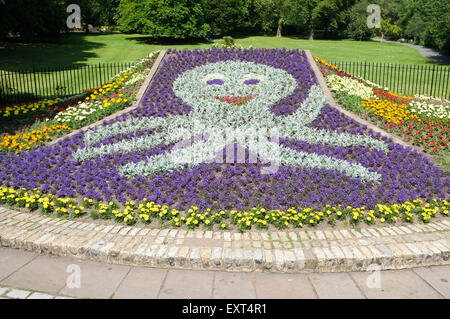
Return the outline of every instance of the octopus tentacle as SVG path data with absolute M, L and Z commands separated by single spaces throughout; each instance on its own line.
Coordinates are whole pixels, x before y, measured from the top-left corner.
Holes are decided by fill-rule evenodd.
M 164 132 L 142 137 L 132 140 L 121 141 L 113 144 L 103 145 L 96 147 L 88 147 L 80 149 L 73 153 L 73 158 L 78 161 L 83 161 L 107 155 L 110 155 L 118 153 L 127 153 L 149 149 L 158 145 L 175 143 L 186 137 L 186 130 L 180 129 L 176 129 L 168 133 L 166 129 Z
M 282 127 L 280 134 L 282 137 L 294 139 L 300 141 L 304 141 L 311 144 L 318 144 L 338 146 L 346 147 L 360 145 L 373 149 L 379 150 L 387 153 L 389 150 L 387 143 L 383 141 L 364 135 L 358 135 L 346 133 L 338 133 L 326 130 L 306 127 L 298 127 L 294 128 L 290 127 Z
M 273 165 L 280 165 L 299 166 L 313 168 L 335 170 L 355 178 L 358 178 L 363 181 L 374 182 L 378 182 L 382 176 L 379 173 L 370 171 L 365 167 L 358 163 L 352 163 L 329 156 L 303 152 L 290 149 L 270 141 L 260 141 L 259 145 L 248 145 L 250 151 L 255 152 Z
M 133 118 L 118 122 L 105 126 L 100 126 L 93 130 L 87 131 L 84 136 L 84 142 L 86 146 L 94 145 L 95 144 L 106 138 L 115 136 L 121 134 L 131 133 L 145 130 L 161 128 L 167 126 L 172 126 L 178 123 L 182 123 L 186 121 L 186 116 L 173 116 L 168 118 L 155 117 Z
M 217 155 L 225 146 L 222 139 L 216 136 L 212 135 L 207 140 L 203 140 L 196 142 L 185 148 L 179 149 L 175 149 L 167 153 L 150 157 L 145 160 L 135 163 L 129 163 L 119 168 L 119 172 L 126 176 L 132 177 L 137 175 L 144 176 L 152 175 L 160 172 L 171 171 L 187 167 L 193 167 L 199 164 L 213 160 Z

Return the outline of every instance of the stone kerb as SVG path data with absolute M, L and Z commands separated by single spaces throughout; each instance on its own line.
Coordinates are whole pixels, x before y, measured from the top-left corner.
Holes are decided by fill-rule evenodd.
M 351 228 L 345 228 L 328 230 L 296 229 L 285 231 L 252 231 L 245 233 L 226 231 L 215 231 L 205 230 L 189 231 L 178 229 L 155 229 L 50 218 L 35 214 L 26 213 L 0 208 L 0 241 L 2 246 L 36 252 L 118 264 L 135 265 L 160 268 L 213 270 L 250 272 L 255 271 L 286 272 L 294 273 L 303 272 L 327 272 L 364 271 L 376 265 L 380 270 L 397 269 L 449 264 L 450 248 L 450 224 L 448 220 L 437 221 L 426 224 L 364 228 L 359 232 Z

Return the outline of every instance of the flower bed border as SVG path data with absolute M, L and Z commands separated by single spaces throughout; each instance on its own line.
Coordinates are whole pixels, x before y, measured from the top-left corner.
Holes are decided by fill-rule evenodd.
M 385 131 L 379 127 L 368 121 L 363 119 L 357 115 L 349 111 L 337 103 L 333 96 L 332 92 L 328 87 L 325 79 L 317 64 L 309 50 L 305 50 L 307 58 L 317 78 L 319 84 L 322 88 L 330 106 L 336 109 L 348 117 L 353 119 L 361 124 L 366 126 L 370 129 L 377 133 L 379 133 L 389 138 L 394 142 L 401 145 L 412 148 L 416 150 L 428 158 L 433 159 L 435 158 L 429 154 L 425 153 L 422 148 L 413 145 L 403 140 L 399 137 L 391 133 Z

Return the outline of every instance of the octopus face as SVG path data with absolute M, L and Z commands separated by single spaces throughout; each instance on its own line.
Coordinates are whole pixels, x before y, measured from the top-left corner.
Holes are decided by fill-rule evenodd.
M 223 61 L 198 67 L 192 70 L 183 73 L 174 81 L 173 88 L 175 94 L 193 108 L 194 112 L 197 110 L 202 112 L 206 107 L 211 112 L 229 106 L 251 109 L 268 109 L 282 99 L 292 94 L 297 86 L 297 82 L 294 77 L 284 70 L 279 69 L 266 65 L 249 62 L 227 61 Z
M 161 144 L 180 143 L 189 138 L 193 141 L 180 148 L 174 148 L 170 152 L 154 156 L 138 162 L 128 163 L 118 169 L 122 174 L 131 177 L 139 175 L 144 176 L 191 167 L 214 160 L 221 151 L 231 143 L 237 143 L 243 148 L 276 167 L 283 165 L 335 170 L 366 182 L 377 182 L 382 178 L 379 173 L 369 169 L 358 163 L 352 163 L 334 157 L 298 151 L 282 146 L 274 136 L 317 144 L 341 146 L 345 147 L 360 145 L 386 152 L 388 148 L 384 142 L 365 135 L 356 135 L 311 128 L 307 126 L 316 119 L 327 102 L 320 85 L 312 85 L 307 96 L 295 113 L 284 117 L 277 117 L 270 112 L 270 108 L 282 99 L 290 96 L 298 86 L 296 79 L 286 71 L 269 66 L 250 62 L 222 61 L 201 66 L 183 73 L 174 81 L 173 88 L 176 95 L 193 108 L 189 115 L 170 116 L 166 118 L 138 118 L 116 123 L 86 133 L 85 139 L 86 148 L 77 150 L 73 155 L 76 160 L 81 161 L 111 154 L 145 150 Z M 106 145 L 94 146 L 103 139 L 120 134 L 140 131 L 149 129 L 159 129 L 154 134 Z M 200 140 L 193 138 L 199 135 L 203 136 Z M 258 143 L 254 141 L 258 134 Z

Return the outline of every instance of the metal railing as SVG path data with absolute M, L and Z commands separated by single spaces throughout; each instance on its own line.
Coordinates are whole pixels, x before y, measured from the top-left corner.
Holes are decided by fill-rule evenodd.
M 66 97 L 84 93 L 86 89 L 91 89 L 96 88 L 107 82 L 124 70 L 134 65 L 133 61 L 132 62 L 118 63 L 75 66 L 25 69 L 21 70 L 16 70 L 0 69 L 0 106 L 10 104 L 34 101 L 39 101 L 47 98 Z
M 380 63 L 356 62 L 346 62 L 339 61 L 330 63 L 346 72 L 363 78 L 389 89 L 393 93 L 412 96 L 417 94 L 445 98 L 450 98 L 450 66 L 444 65 L 411 65 Z
M 122 71 L 132 66 L 132 62 L 120 63 L 75 66 L 43 68 L 38 68 L 19 70 L 0 70 L 0 106 L 17 103 L 42 100 L 47 98 L 65 97 L 84 93 L 86 89 L 96 88 L 109 81 Z M 387 88 L 394 93 L 406 95 L 420 94 L 436 97 L 450 98 L 450 66 L 432 65 L 410 65 L 357 62 L 348 62 L 338 61 L 331 63 L 341 69 Z

